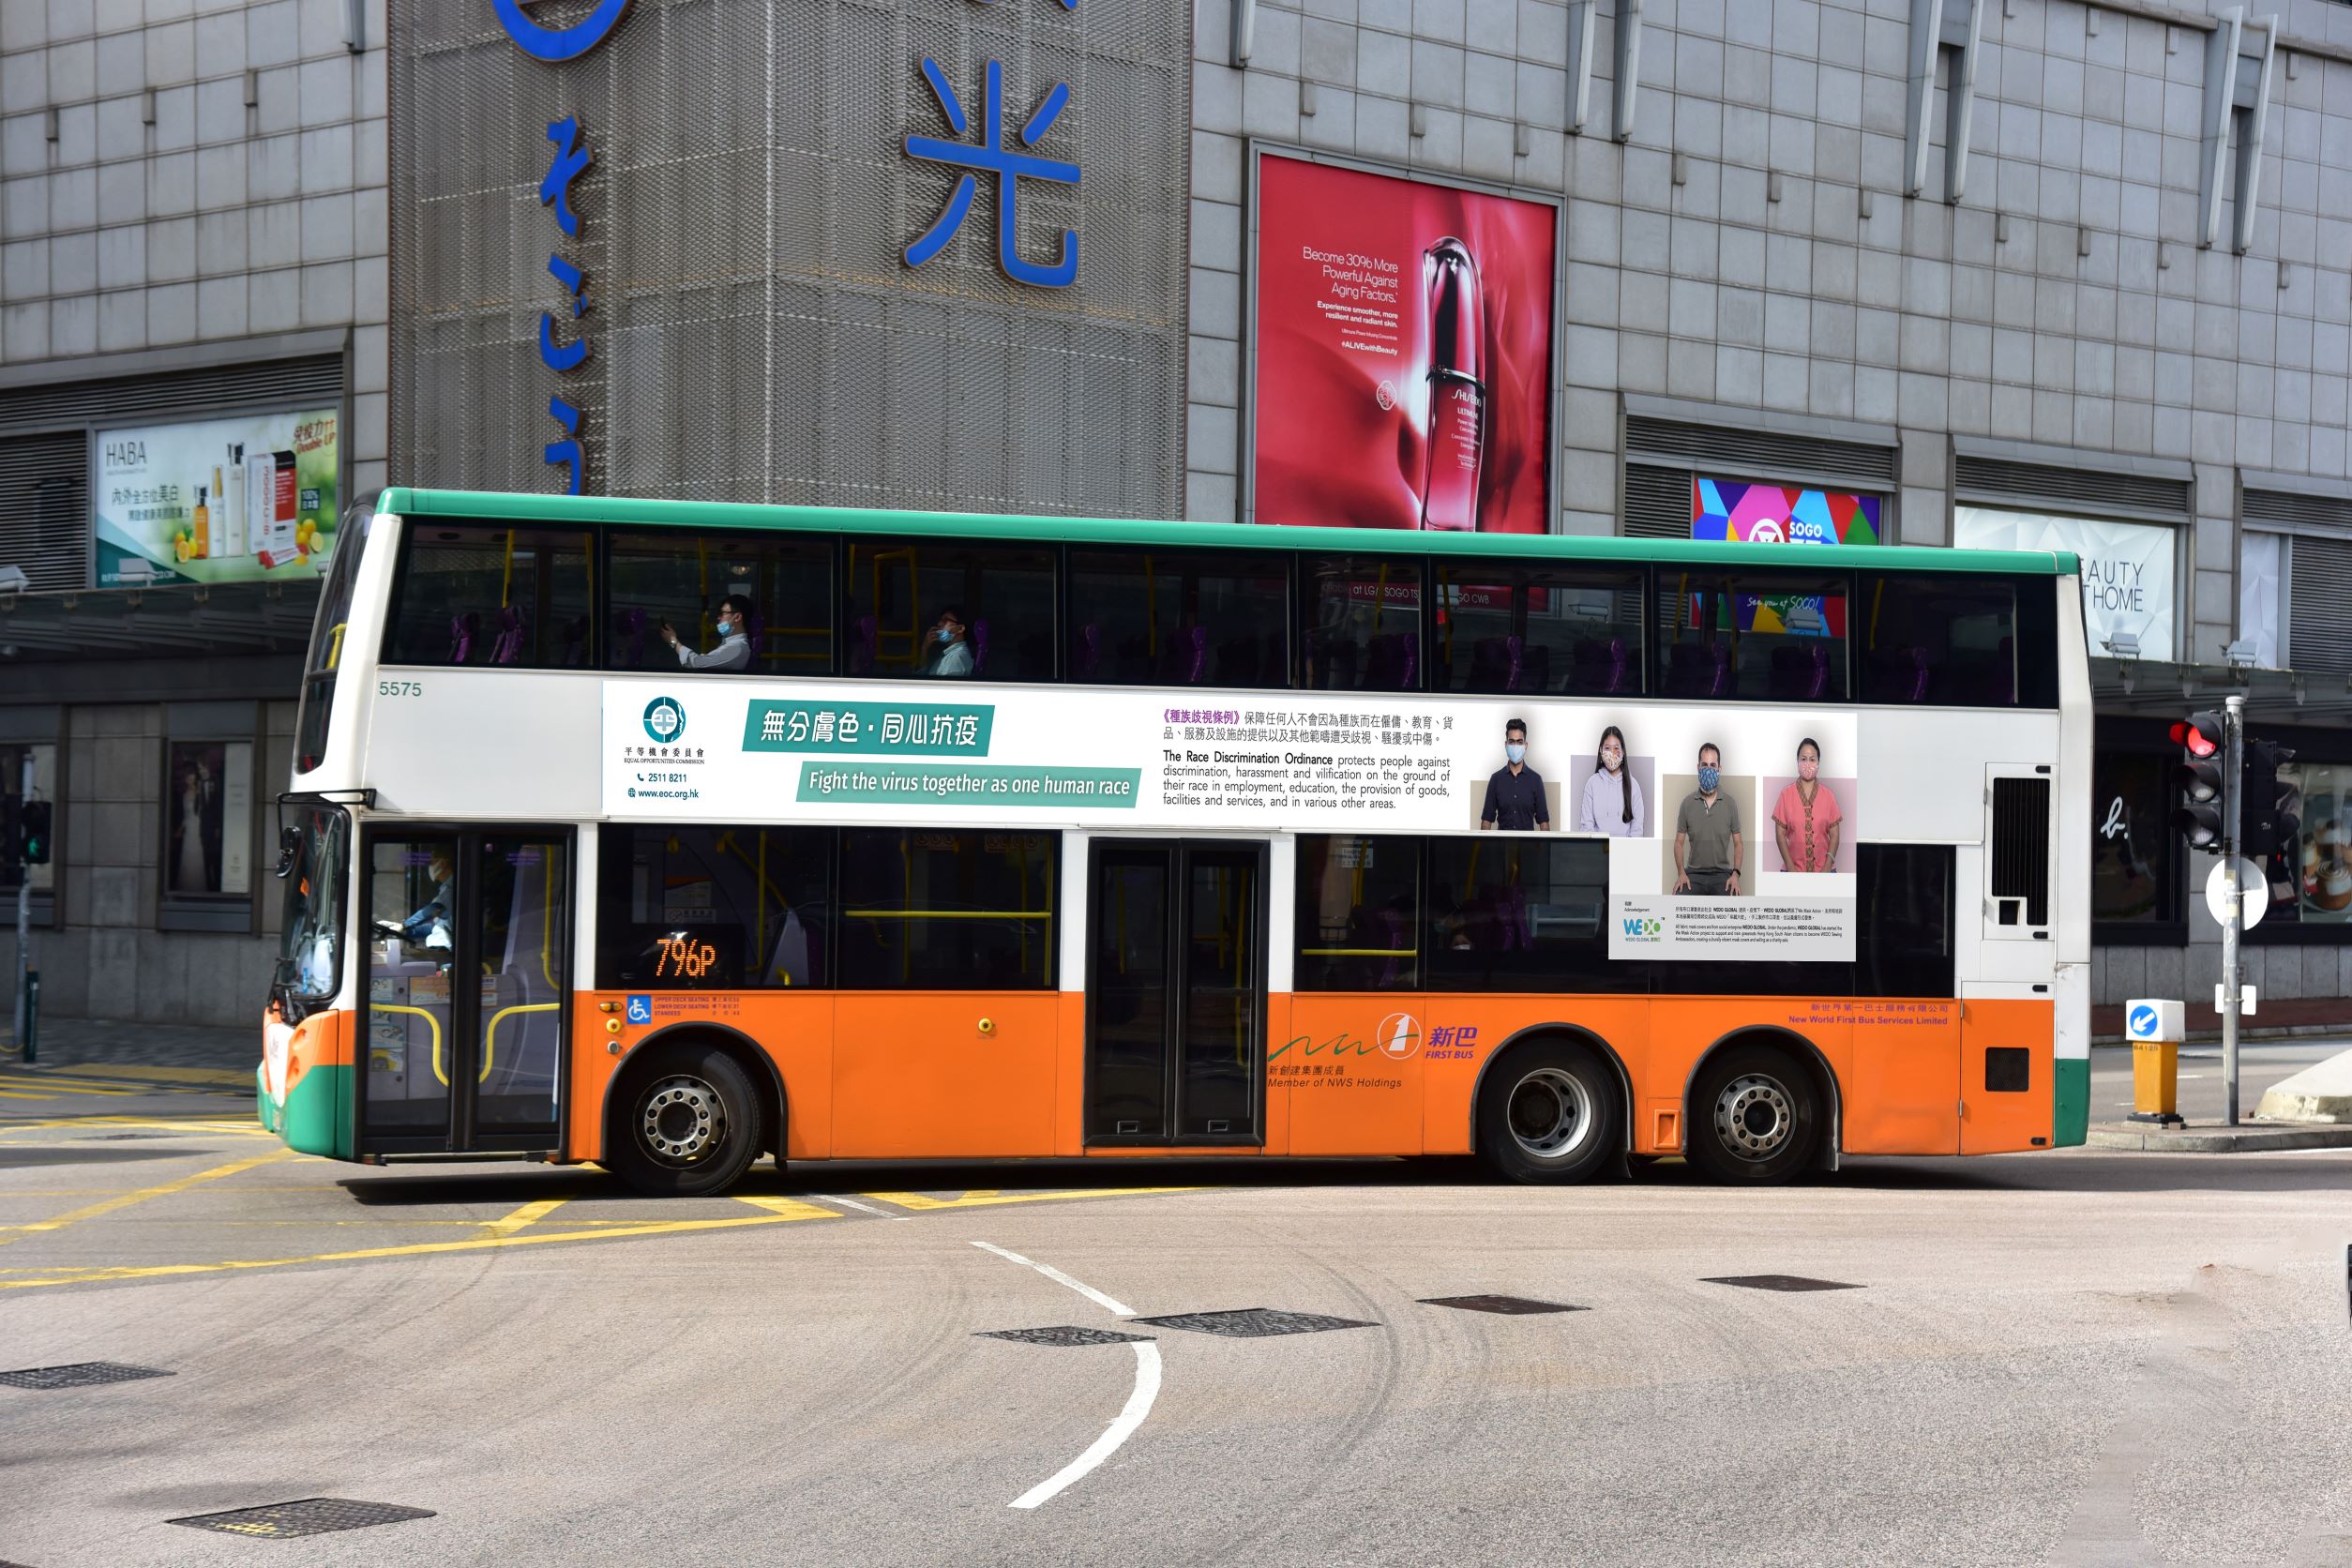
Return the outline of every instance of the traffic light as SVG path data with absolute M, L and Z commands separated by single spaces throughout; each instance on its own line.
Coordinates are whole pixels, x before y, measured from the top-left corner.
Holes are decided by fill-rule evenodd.
M 2280 806 L 2279 767 L 2294 761 L 2295 751 L 2272 742 L 2250 741 L 2244 745 L 2240 802 L 2240 852 L 2263 862 L 2272 854 L 2297 847 L 2300 821 Z
M 23 800 L 18 795 L 0 796 L 0 866 L 14 867 L 23 863 Z
M 19 815 L 19 842 L 24 865 L 41 865 L 49 863 L 51 855 L 53 805 L 50 801 L 23 801 Z
M 2182 747 L 2182 759 L 2177 773 L 2182 792 L 2182 803 L 2175 811 L 2172 819 L 2191 848 L 2210 853 L 2221 854 L 2224 833 L 2224 812 L 2225 723 L 2222 712 L 2206 710 L 2170 726 L 2170 737 Z

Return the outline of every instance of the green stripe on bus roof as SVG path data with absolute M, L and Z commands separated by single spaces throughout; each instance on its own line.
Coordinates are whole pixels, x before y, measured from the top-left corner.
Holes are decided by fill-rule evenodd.
M 881 535 L 958 535 L 1033 542 L 1378 552 L 1438 556 L 1543 558 L 1568 561 L 1762 565 L 2078 576 L 2077 557 L 2072 552 L 1968 550 L 1923 547 L 1805 546 L 1800 562 L 1783 545 L 1608 536 L 1514 535 L 996 515 L 426 490 L 401 487 L 381 492 L 380 513 L 528 524 L 618 523 L 634 526 L 822 531 Z

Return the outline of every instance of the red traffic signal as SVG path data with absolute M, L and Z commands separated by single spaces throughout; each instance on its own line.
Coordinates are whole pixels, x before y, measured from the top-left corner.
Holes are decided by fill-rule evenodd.
M 2182 792 L 2182 803 L 2172 814 L 2173 822 L 2191 848 L 2215 853 L 2222 853 L 2224 835 L 2224 748 L 2226 737 L 2224 714 L 2209 710 L 2169 726 L 2171 738 L 2182 747 L 2183 757 L 2176 774 Z
M 2193 715 L 2189 719 L 2173 723 L 2168 730 L 2171 739 L 2185 749 L 2193 760 L 2217 756 L 2225 743 L 2224 717 L 2220 712 L 2207 711 Z

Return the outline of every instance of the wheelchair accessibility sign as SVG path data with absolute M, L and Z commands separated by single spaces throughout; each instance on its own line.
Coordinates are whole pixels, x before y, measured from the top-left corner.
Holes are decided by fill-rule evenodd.
M 626 1003 L 626 1018 L 629 1025 L 643 1025 L 653 1022 L 653 998 L 647 994 L 639 993 L 627 995 Z

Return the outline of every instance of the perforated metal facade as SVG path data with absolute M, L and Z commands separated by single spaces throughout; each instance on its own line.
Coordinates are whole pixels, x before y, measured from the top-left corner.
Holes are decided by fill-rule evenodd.
M 582 410 L 591 493 L 1098 515 L 1178 516 L 1182 508 L 1191 23 L 1187 6 L 1057 0 L 637 0 L 602 48 L 566 64 L 542 64 L 517 49 L 479 0 L 426 0 L 392 8 L 391 467 L 396 482 L 524 490 L 560 490 L 566 476 L 540 455 L 562 432 L 547 410 L 554 393 Z M 909 134 L 977 143 L 988 61 L 1003 61 L 1008 144 L 1056 83 L 1068 83 L 1069 104 L 1031 152 L 1080 165 L 1077 186 L 1018 182 L 1019 254 L 1050 262 L 1067 228 L 1080 247 L 1077 282 L 1061 290 L 1017 284 L 997 266 L 998 191 L 985 173 L 957 237 L 920 268 L 902 258 L 950 202 L 956 172 L 907 156 Z M 570 188 L 581 233 L 566 238 L 537 192 L 555 150 L 546 127 L 576 114 L 595 159 Z M 561 376 L 540 361 L 540 313 L 551 309 L 564 342 L 582 331 L 594 346 L 586 365 Z M 574 324 L 550 253 L 585 269 L 590 309 Z M 959 99 L 970 128 L 958 137 L 921 71 L 927 56 Z M 531 12 L 543 26 L 563 27 L 592 8 L 572 0 Z

